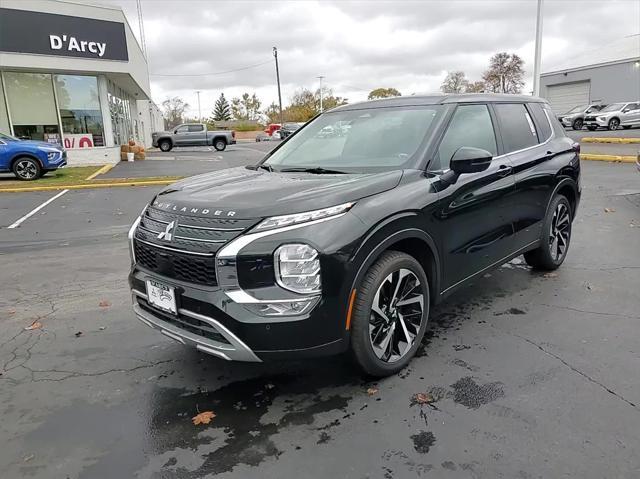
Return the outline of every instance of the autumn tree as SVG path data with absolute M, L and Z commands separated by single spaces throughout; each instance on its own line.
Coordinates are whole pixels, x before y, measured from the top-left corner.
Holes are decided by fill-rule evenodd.
M 305 122 L 312 118 L 320 112 L 320 88 L 313 92 L 307 89 L 302 89 L 295 92 L 290 101 L 290 103 L 283 111 L 283 116 L 285 121 L 296 122 Z M 347 103 L 346 99 L 338 96 L 334 96 L 332 90 L 328 88 L 323 88 L 323 108 L 325 111 Z
M 185 102 L 179 97 L 171 97 L 162 102 L 162 106 L 164 111 L 164 117 L 166 121 L 167 128 L 170 129 L 184 122 L 185 114 L 189 107 L 189 104 Z
M 474 82 L 470 82 L 467 87 L 466 89 L 466 93 L 482 93 L 486 91 L 486 87 L 483 81 L 476 81 Z
M 235 120 L 246 121 L 254 121 L 259 119 L 261 103 L 254 92 L 251 96 L 249 93 L 244 93 L 241 97 L 232 99 L 231 108 L 232 115 Z
M 227 121 L 231 119 L 231 108 L 228 102 L 223 93 L 221 93 L 215 104 L 213 114 L 213 121 Z
M 371 91 L 368 95 L 368 100 L 379 99 L 383 98 L 396 97 L 401 96 L 401 93 L 396 89 L 392 87 L 387 88 L 378 88 Z
M 523 70 L 524 61 L 516 54 L 511 54 L 504 52 L 498 52 L 490 60 L 490 66 L 484 73 L 482 78 L 486 87 L 486 91 L 497 93 L 520 93 L 524 84 L 524 68 Z
M 464 71 L 453 71 L 448 73 L 443 82 L 440 88 L 442 92 L 447 94 L 462 93 L 466 92 L 469 85 L 469 81 L 467 80 Z

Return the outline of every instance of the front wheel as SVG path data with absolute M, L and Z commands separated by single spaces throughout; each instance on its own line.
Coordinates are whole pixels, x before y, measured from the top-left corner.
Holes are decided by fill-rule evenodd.
M 572 212 L 570 203 L 564 195 L 556 195 L 553 199 L 550 205 L 543 225 L 540 245 L 536 250 L 530 251 L 524 254 L 525 261 L 531 266 L 536 269 L 551 271 L 557 269 L 563 262 L 566 256 L 568 250 L 571 237 L 572 219 Z
M 575 120 L 572 125 L 573 130 L 581 130 L 583 126 L 583 120 L 579 118 Z
M 226 149 L 227 143 L 224 139 L 218 139 L 214 141 L 214 148 L 218 151 L 223 151 Z
M 611 130 L 616 130 L 619 128 L 620 124 L 620 123 L 619 119 L 615 118 L 614 118 L 610 120 L 608 124 L 608 129 Z
M 362 370 L 369 375 L 381 377 L 391 375 L 398 372 L 408 364 L 422 341 L 427 325 L 430 304 L 428 279 L 420 263 L 414 258 L 402 252 L 390 251 L 384 253 L 368 270 L 357 291 L 353 314 L 351 334 L 351 348 L 356 361 Z
M 162 152 L 169 152 L 172 148 L 173 145 L 172 145 L 171 141 L 167 140 L 163 140 L 159 142 L 159 147 Z
M 13 172 L 16 177 L 20 180 L 25 181 L 32 181 L 38 179 L 42 173 L 42 169 L 38 161 L 32 158 L 27 157 L 23 157 L 16 160 L 13 166 Z

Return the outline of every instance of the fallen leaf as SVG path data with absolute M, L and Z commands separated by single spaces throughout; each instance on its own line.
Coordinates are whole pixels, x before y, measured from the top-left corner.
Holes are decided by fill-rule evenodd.
M 99 327 L 100 332 L 101 331 L 103 331 L 107 328 L 104 326 L 103 326 Z
M 194 425 L 204 424 L 208 424 L 210 423 L 212 419 L 216 417 L 216 414 L 211 411 L 205 411 L 200 413 L 192 418 L 192 421 Z
M 41 322 L 36 320 L 29 326 L 24 329 L 27 330 L 32 330 L 41 329 L 43 326 Z
M 103 300 L 99 302 L 99 307 L 106 308 L 106 307 L 110 307 L 112 305 L 108 302 L 109 301 Z
M 418 393 L 414 395 L 413 399 L 415 403 L 420 404 L 428 404 L 433 402 L 434 400 L 430 393 Z
M 83 335 L 83 332 L 79 331 L 75 333 L 75 337 L 79 337 Z
M 607 213 L 615 212 L 615 209 L 613 208 L 604 208 L 604 212 Z
M 16 310 L 14 309 L 10 309 L 9 311 L 8 309 L 8 314 L 11 315 L 15 314 L 16 312 Z
M 558 276 L 558 274 L 553 272 L 548 272 L 543 275 L 544 278 L 554 278 Z
M 35 454 L 30 454 L 26 456 L 23 459 L 24 462 L 27 462 L 31 460 L 35 457 Z

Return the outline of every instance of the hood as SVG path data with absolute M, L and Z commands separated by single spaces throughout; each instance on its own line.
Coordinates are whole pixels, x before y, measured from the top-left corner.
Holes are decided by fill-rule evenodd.
M 262 170 L 250 170 L 243 167 L 238 167 L 192 177 L 170 185 L 158 194 L 153 203 L 162 209 L 200 216 L 232 216 L 236 218 L 255 218 L 308 211 L 337 205 L 380 193 L 396 187 L 402 176 L 402 170 L 367 174 L 322 174 L 269 172 Z
M 50 143 L 42 141 L 32 140 L 22 140 L 18 143 L 20 144 L 27 145 L 37 147 L 41 147 L 54 148 L 59 150 L 63 150 L 63 148 L 59 145 L 55 143 Z

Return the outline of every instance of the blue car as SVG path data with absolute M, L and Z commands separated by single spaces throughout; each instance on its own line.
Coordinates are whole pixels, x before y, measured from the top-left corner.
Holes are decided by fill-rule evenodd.
M 67 162 L 67 152 L 60 146 L 40 141 L 20 140 L 14 137 L 0 133 L 0 172 L 13 172 L 18 179 L 28 181 L 34 180 L 41 177 L 47 172 L 66 166 Z

